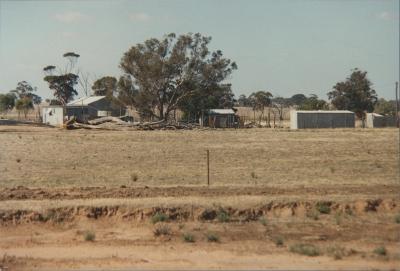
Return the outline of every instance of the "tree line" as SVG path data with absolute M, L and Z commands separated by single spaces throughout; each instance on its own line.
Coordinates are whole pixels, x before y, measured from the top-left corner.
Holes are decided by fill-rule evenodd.
M 175 110 L 181 110 L 185 116 L 191 116 L 196 120 L 205 110 L 213 108 L 230 108 L 234 106 L 245 106 L 264 113 L 265 108 L 272 109 L 282 118 L 283 108 L 291 106 L 301 110 L 325 110 L 329 109 L 350 110 L 354 112 L 361 118 L 365 112 L 375 112 L 383 114 L 395 115 L 395 102 L 379 99 L 370 81 L 367 77 L 367 72 L 356 69 L 352 70 L 350 76 L 343 81 L 336 83 L 328 94 L 329 103 L 315 95 L 306 96 L 300 93 L 289 98 L 275 97 L 268 91 L 261 90 L 254 92 L 248 96 L 242 94 L 236 100 L 232 90 L 231 85 L 228 81 L 233 72 L 238 68 L 235 62 L 225 57 L 221 50 L 210 51 L 209 46 L 211 37 L 191 33 L 178 36 L 172 32 L 160 39 L 153 38 L 132 46 L 123 54 L 119 66 L 122 73 L 119 77 L 105 76 L 96 80 L 91 85 L 89 74 L 75 67 L 80 55 L 74 52 L 67 52 L 63 56 L 67 61 L 66 67 L 58 68 L 52 64 L 43 68 L 44 76 L 43 80 L 47 82 L 49 87 L 53 92 L 54 99 L 47 101 L 51 104 L 67 105 L 78 93 L 76 88 L 79 84 L 85 95 L 104 95 L 111 101 L 113 106 L 118 107 L 123 106 L 135 108 L 142 117 L 153 118 L 169 121 Z M 33 109 L 33 105 L 41 102 L 41 98 L 35 94 L 36 88 L 23 81 L 18 83 L 16 89 L 11 91 L 7 94 L 0 94 L 0 111 L 4 113 L 14 108 L 26 115 L 29 110 Z

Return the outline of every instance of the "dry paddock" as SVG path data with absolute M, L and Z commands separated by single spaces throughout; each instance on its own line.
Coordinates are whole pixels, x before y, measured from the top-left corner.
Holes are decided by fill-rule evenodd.
M 277 187 L 296 186 L 316 187 L 326 185 L 356 185 L 393 184 L 397 182 L 397 130 L 388 128 L 384 129 L 336 129 L 302 130 L 296 131 L 260 128 L 233 130 L 136 131 L 104 131 L 76 130 L 70 131 L 52 128 L 21 126 L 0 126 L 0 187 L 26 186 L 31 187 L 110 186 L 148 186 L 205 185 L 207 179 L 206 150 L 210 150 L 210 177 L 211 185 L 222 186 L 261 186 L 265 185 Z

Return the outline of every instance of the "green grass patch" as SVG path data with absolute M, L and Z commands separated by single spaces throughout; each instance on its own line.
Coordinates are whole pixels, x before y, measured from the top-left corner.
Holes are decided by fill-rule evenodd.
M 152 216 L 151 218 L 151 222 L 154 224 L 158 223 L 159 222 L 163 222 L 167 221 L 169 217 L 166 214 L 157 212 L 157 213 Z

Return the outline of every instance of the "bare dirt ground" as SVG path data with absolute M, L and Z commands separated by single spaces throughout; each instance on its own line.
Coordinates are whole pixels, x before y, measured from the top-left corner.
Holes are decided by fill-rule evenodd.
M 400 266 L 400 186 L 396 174 L 396 149 L 393 145 L 397 134 L 396 129 L 364 130 L 355 129 L 343 130 L 273 131 L 266 129 L 212 131 L 172 131 L 129 132 L 67 131 L 40 127 L 20 126 L 0 126 L 0 266 L 13 270 L 45 270 L 174 269 L 307 269 L 398 270 Z M 206 180 L 205 149 L 211 149 L 211 187 L 203 186 Z

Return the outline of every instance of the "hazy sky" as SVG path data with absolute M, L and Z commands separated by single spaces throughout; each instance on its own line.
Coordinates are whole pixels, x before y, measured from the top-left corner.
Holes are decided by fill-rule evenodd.
M 48 65 L 64 66 L 66 61 L 61 55 L 69 50 L 81 54 L 78 64 L 82 70 L 91 74 L 93 78 L 109 75 L 118 77 L 122 73 L 118 66 L 123 53 L 131 46 L 153 37 L 160 38 L 167 33 L 173 32 L 178 34 L 190 32 L 212 36 L 211 49 L 221 49 L 226 57 L 236 61 L 238 68 L 229 80 L 236 96 L 266 89 L 276 95 L 287 97 L 297 93 L 316 94 L 323 98 L 336 82 L 345 79 L 355 67 L 368 71 L 379 97 L 394 98 L 394 83 L 399 77 L 399 1 L 379 0 L 374 1 L 360 0 L 339 1 L 283 0 L 206 0 L 110 1 L 0 1 L 0 92 L 4 93 L 16 87 L 18 81 L 25 80 L 38 87 L 38 94 L 48 99 L 52 94 L 43 78 L 42 68 Z

